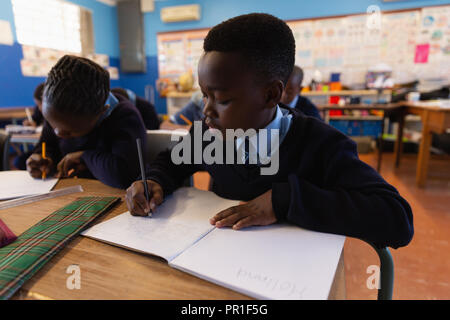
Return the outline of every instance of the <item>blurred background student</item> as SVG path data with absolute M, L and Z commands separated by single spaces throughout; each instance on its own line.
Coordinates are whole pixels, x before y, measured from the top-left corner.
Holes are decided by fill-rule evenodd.
M 282 96 L 281 101 L 284 104 L 292 108 L 295 108 L 299 110 L 303 113 L 308 116 L 314 117 L 322 121 L 322 119 L 316 106 L 307 98 L 300 95 L 302 89 L 303 75 L 303 70 L 298 66 L 294 66 L 294 68 L 287 83 Z
M 33 100 L 35 104 L 31 118 L 31 122 L 28 118 L 24 120 L 22 124 L 25 126 L 37 127 L 43 125 L 44 119 L 42 112 L 42 97 L 45 83 L 40 83 L 36 88 L 33 94 Z M 26 170 L 26 160 L 32 153 L 30 150 L 29 152 L 25 152 L 15 157 L 13 163 L 16 168 L 20 170 Z
M 117 87 L 112 89 L 111 91 L 114 95 L 118 94 L 122 96 L 132 102 L 136 107 L 141 115 L 145 126 L 147 130 L 155 130 L 160 128 L 160 122 L 156 111 L 155 106 L 146 100 L 138 96 L 131 90 Z

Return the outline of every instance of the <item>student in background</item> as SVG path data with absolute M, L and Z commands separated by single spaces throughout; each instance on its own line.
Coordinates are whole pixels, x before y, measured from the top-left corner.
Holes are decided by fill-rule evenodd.
M 40 140 L 27 162 L 27 169 L 33 177 L 40 178 L 44 170 L 48 176 L 55 174 L 59 177 L 63 178 L 71 175 L 88 178 L 95 178 L 112 187 L 124 188 L 130 184 L 139 173 L 139 164 L 136 149 L 136 139 L 140 138 L 145 144 L 146 132 L 142 119 L 137 110 L 129 100 L 120 96 L 116 97 L 110 93 L 109 82 L 109 73 L 99 65 L 87 59 L 73 56 L 64 55 L 49 72 L 45 85 L 43 97 L 43 113 L 45 120 Z M 46 143 L 46 159 L 41 158 L 42 142 Z
M 355 143 L 339 131 L 315 118 L 306 116 L 297 110 L 279 104 L 284 87 L 293 69 L 295 57 L 295 41 L 291 30 L 285 22 L 271 15 L 255 13 L 236 17 L 221 23 L 210 30 L 204 41 L 204 53 L 199 62 L 198 75 L 200 88 L 205 98 L 204 119 L 202 123 L 202 133 L 194 135 L 195 124 L 190 131 L 189 142 L 210 129 L 216 129 L 224 136 L 227 129 L 257 129 L 278 130 L 280 143 L 269 152 L 269 159 L 278 159 L 278 170 L 272 175 L 261 175 L 262 164 L 231 164 L 226 160 L 235 158 L 235 150 L 245 150 L 245 136 L 232 139 L 235 149 L 228 155 L 229 148 L 223 148 L 223 156 L 218 161 L 208 162 L 202 157 L 197 161 L 193 161 L 210 146 L 209 142 L 196 140 L 191 145 L 189 160 L 176 164 L 172 161 L 171 150 L 161 153 L 150 166 L 146 175 L 150 201 L 145 200 L 143 182 L 136 181 L 127 190 L 126 199 L 128 208 L 132 214 L 145 216 L 152 211 L 188 177 L 199 170 L 207 170 L 214 180 L 212 191 L 224 198 L 248 201 L 218 213 L 209 222 L 217 227 L 230 227 L 237 229 L 258 225 L 268 225 L 277 222 L 289 222 L 305 229 L 354 237 L 373 242 L 377 246 L 390 246 L 395 248 L 407 245 L 413 236 L 413 221 L 410 205 L 374 169 L 358 159 Z M 250 144 L 248 156 L 262 149 Z M 263 135 L 256 134 L 258 139 L 263 139 Z M 202 148 L 196 153 L 198 143 Z M 267 156 L 264 151 L 259 158 Z
M 307 98 L 300 95 L 302 88 L 303 75 L 303 71 L 299 66 L 295 66 L 290 76 L 283 93 L 281 100 L 282 103 L 292 108 L 295 108 L 300 111 L 304 113 L 305 115 L 314 117 L 322 121 L 322 119 L 318 110 L 316 106 Z
M 135 105 L 142 117 L 145 126 L 147 130 L 155 130 L 160 128 L 160 122 L 157 113 L 153 104 L 138 96 L 132 91 L 128 89 L 118 88 L 113 88 L 111 91 L 114 95 L 119 94 L 131 101 Z
M 188 120 L 191 124 L 195 121 L 203 119 L 203 111 L 204 105 L 203 96 L 201 91 L 197 91 L 192 94 L 190 101 L 180 110 L 176 113 L 170 117 L 170 121 L 164 121 L 161 125 L 161 129 L 175 129 L 180 128 L 189 130 L 191 125 L 185 120 Z
M 40 83 L 36 88 L 33 95 L 33 98 L 35 105 L 32 116 L 32 121 L 29 121 L 29 119 L 25 119 L 23 122 L 24 127 L 25 126 L 31 126 L 36 127 L 43 124 L 44 119 L 42 113 L 42 97 L 44 86 L 45 83 Z
M 33 99 L 36 106 L 33 111 L 32 117 L 32 121 L 25 119 L 22 124 L 25 126 L 30 126 L 35 127 L 39 126 L 43 124 L 44 120 L 42 113 L 42 96 L 45 83 L 40 83 L 35 89 L 33 95 Z M 25 152 L 15 157 L 13 163 L 15 168 L 22 170 L 26 170 L 26 161 L 32 153 L 31 151 L 29 152 Z

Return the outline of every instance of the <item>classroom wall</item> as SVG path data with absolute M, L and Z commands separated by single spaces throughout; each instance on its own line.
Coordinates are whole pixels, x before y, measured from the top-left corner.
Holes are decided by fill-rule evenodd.
M 155 81 L 158 77 L 157 60 L 156 33 L 160 32 L 175 31 L 191 29 L 209 28 L 227 19 L 237 15 L 253 12 L 264 12 L 273 14 L 285 20 L 363 13 L 369 5 L 378 5 L 382 11 L 415 8 L 427 6 L 450 4 L 450 0 L 407 0 L 396 2 L 384 2 L 380 0 L 345 0 L 341 1 L 329 0 L 312 1 L 308 0 L 167 0 L 163 1 L 155 1 L 155 12 L 144 13 L 145 41 L 147 68 L 147 73 L 120 73 L 120 79 L 112 81 L 112 86 L 121 86 L 131 89 L 141 96 L 145 94 L 144 89 L 147 84 L 155 86 Z M 31 105 L 33 88 L 45 78 L 23 77 L 20 70 L 20 61 L 22 57 L 21 46 L 15 42 L 13 46 L 0 45 L 0 107 L 9 106 Z M 93 11 L 95 42 L 96 53 L 110 55 L 110 65 L 119 66 L 119 46 L 117 16 L 116 7 L 106 5 L 94 0 L 67 0 Z M 197 21 L 170 23 L 163 23 L 160 19 L 160 9 L 167 6 L 183 5 L 181 4 L 201 4 L 201 19 Z M 10 0 L 0 0 L 0 19 L 10 21 L 15 36 L 13 13 Z M 166 113 L 166 106 L 165 99 L 159 98 L 156 93 L 156 105 L 158 113 Z
M 21 44 L 17 43 L 12 5 L 10 0 L 0 0 L 0 20 L 6 20 L 10 22 L 15 43 L 11 46 L 0 44 L 0 107 L 17 106 L 28 106 L 33 105 L 32 95 L 37 84 L 45 80 L 45 77 L 24 77 L 21 72 L 20 65 L 20 61 L 23 57 Z M 119 67 L 119 40 L 117 36 L 118 32 L 117 15 L 116 7 L 107 5 L 93 0 L 67 0 L 90 10 L 92 13 L 94 28 L 95 46 L 96 53 L 105 54 L 110 56 L 110 65 Z M 120 80 L 112 80 L 111 86 L 120 86 Z
M 164 1 L 155 1 L 155 11 L 144 15 L 146 50 L 147 60 L 149 64 L 149 73 L 142 75 L 130 75 L 126 77 L 121 77 L 123 84 L 143 95 L 142 83 L 149 83 L 154 85 L 154 81 L 157 77 L 157 45 L 156 36 L 158 32 L 177 31 L 191 29 L 209 28 L 231 17 L 252 12 L 263 12 L 272 14 L 284 20 L 303 19 L 319 17 L 364 13 L 369 5 L 378 5 L 382 11 L 416 8 L 426 6 L 450 4 L 450 0 L 431 0 L 388 2 L 380 0 L 345 0 L 341 1 L 331 0 L 321 0 L 317 1 L 305 0 L 229 0 L 225 1 L 219 0 L 168 0 Z M 163 23 L 160 18 L 160 10 L 164 7 L 184 4 L 200 4 L 201 10 L 201 19 L 197 21 L 170 23 Z M 157 104 L 158 112 L 166 112 L 165 100 L 160 100 Z

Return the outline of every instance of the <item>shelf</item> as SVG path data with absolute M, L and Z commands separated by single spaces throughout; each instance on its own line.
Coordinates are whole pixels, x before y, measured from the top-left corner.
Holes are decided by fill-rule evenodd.
M 301 95 L 304 96 L 341 96 L 362 95 L 376 95 L 378 94 L 377 90 L 342 90 L 340 91 L 329 91 L 325 92 L 321 91 L 316 91 L 302 92 Z M 382 95 L 390 95 L 392 91 L 390 90 L 383 90 Z
M 331 116 L 327 119 L 330 120 L 381 120 L 384 118 L 380 116 L 355 116 L 345 115 L 343 116 Z
M 190 98 L 195 91 L 183 92 L 173 91 L 168 93 L 167 93 L 166 97 L 169 98 Z

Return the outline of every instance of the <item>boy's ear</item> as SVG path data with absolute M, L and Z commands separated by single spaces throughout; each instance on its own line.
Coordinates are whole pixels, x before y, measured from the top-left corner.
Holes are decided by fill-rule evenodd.
M 280 102 L 284 88 L 284 83 L 280 80 L 274 80 L 270 82 L 266 88 L 266 97 L 265 101 L 268 108 L 271 108 L 275 106 Z

